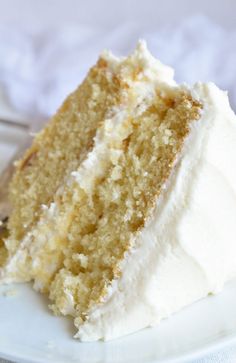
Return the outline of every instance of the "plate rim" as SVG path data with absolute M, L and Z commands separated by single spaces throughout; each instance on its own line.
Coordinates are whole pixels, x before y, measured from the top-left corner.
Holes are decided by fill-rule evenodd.
M 236 343 L 236 332 L 223 337 L 219 337 L 214 340 L 192 350 L 182 354 L 178 354 L 176 357 L 164 359 L 151 360 L 147 363 L 186 363 L 192 360 L 202 358 L 208 355 L 228 347 L 234 343 Z M 11 362 L 22 363 L 52 363 L 53 360 L 45 358 L 46 357 L 40 358 L 32 359 L 24 354 L 22 355 L 18 355 L 2 353 L 0 349 L 0 359 L 10 360 Z M 62 361 L 59 363 L 71 363 L 66 361 Z M 103 344 L 107 344 L 104 341 Z M 80 362 L 83 363 L 83 361 Z
M 216 353 L 234 344 L 236 344 L 236 332 L 229 334 L 226 336 L 219 337 L 205 344 L 202 344 L 202 346 L 196 348 L 191 351 L 181 354 L 180 354 L 173 358 L 169 358 L 162 360 L 150 362 L 151 363 L 186 363 L 190 361 L 188 360 L 194 360 L 207 357 L 208 355 Z

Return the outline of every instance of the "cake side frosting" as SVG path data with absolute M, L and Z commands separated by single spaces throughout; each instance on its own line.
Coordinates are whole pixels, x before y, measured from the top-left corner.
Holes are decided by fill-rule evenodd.
M 162 196 L 157 205 L 156 212 L 145 229 L 141 232 L 135 248 L 126 257 L 122 264 L 122 277 L 114 282 L 103 304 L 91 310 L 88 319 L 83 325 L 77 324 L 79 330 L 76 336 L 82 340 L 87 341 L 100 339 L 109 340 L 138 330 L 148 326 L 155 326 L 159 321 L 189 304 L 204 297 L 210 293 L 215 293 L 221 290 L 225 282 L 236 276 L 236 266 L 235 261 L 236 247 L 234 238 L 236 233 L 236 170 L 232 167 L 236 162 L 235 146 L 236 142 L 236 118 L 228 103 L 228 98 L 225 92 L 221 91 L 213 84 L 199 84 L 195 85 L 192 91 L 193 96 L 201 101 L 204 106 L 201 121 L 193 124 L 192 129 L 174 173 L 168 182 Z

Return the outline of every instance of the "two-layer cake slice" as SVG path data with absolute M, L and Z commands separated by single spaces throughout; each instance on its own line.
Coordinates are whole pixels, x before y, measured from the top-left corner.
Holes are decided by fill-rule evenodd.
M 119 59 L 107 52 L 103 53 L 82 84 L 65 102 L 43 131 L 37 135 L 31 147 L 17 165 L 10 192 L 13 208 L 9 223 L 9 235 L 2 250 L 2 267 L 0 271 L 0 278 L 3 282 L 22 281 L 33 281 L 36 289 L 49 295 L 54 313 L 73 316 L 78 331 L 77 336 L 82 340 L 111 339 L 157 323 L 182 307 L 222 288 L 225 282 L 236 275 L 236 197 L 236 126 L 236 118 L 229 106 L 227 95 L 212 84 L 197 84 L 192 88 L 174 83 L 172 70 L 153 58 L 141 41 L 130 57 Z

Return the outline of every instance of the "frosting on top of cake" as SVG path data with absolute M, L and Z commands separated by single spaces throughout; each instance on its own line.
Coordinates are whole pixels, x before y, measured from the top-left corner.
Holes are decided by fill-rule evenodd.
M 139 40 L 139 41 L 134 51 L 127 59 L 128 60 L 126 69 L 123 69 L 123 74 L 127 81 L 129 81 L 129 74 L 130 68 L 142 70 L 139 75 L 140 79 L 145 78 L 150 81 L 158 82 L 162 82 L 162 81 L 171 85 L 175 85 L 174 76 L 174 72 L 173 68 L 163 64 L 150 53 L 144 40 Z M 119 65 L 125 58 L 121 57 L 117 57 L 113 55 L 114 54 L 106 50 L 101 53 L 101 58 L 107 61 L 109 67 L 114 73 Z

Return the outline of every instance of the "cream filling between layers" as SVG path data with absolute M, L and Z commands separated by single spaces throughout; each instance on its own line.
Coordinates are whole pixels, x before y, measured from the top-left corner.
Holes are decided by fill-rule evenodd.
M 84 341 L 90 341 L 100 339 L 108 340 L 134 332 L 145 327 L 155 325 L 163 318 L 210 293 L 215 293 L 221 290 L 226 281 L 236 276 L 236 265 L 235 261 L 236 249 L 235 237 L 236 233 L 236 169 L 232 166 L 236 165 L 236 118 L 229 106 L 227 95 L 212 84 L 205 85 L 200 83 L 195 85 L 192 91 L 193 97 L 203 102 L 204 108 L 201 120 L 193 123 L 191 133 L 185 144 L 182 154 L 163 192 L 162 198 L 158 201 L 155 214 L 139 236 L 134 249 L 126 255 L 126 259 L 122 262 L 121 269 L 122 274 L 119 280 L 113 281 L 108 294 L 102 303 L 91 310 L 85 323 L 81 325 L 79 321 L 74 320 L 79 330 L 76 337 Z

